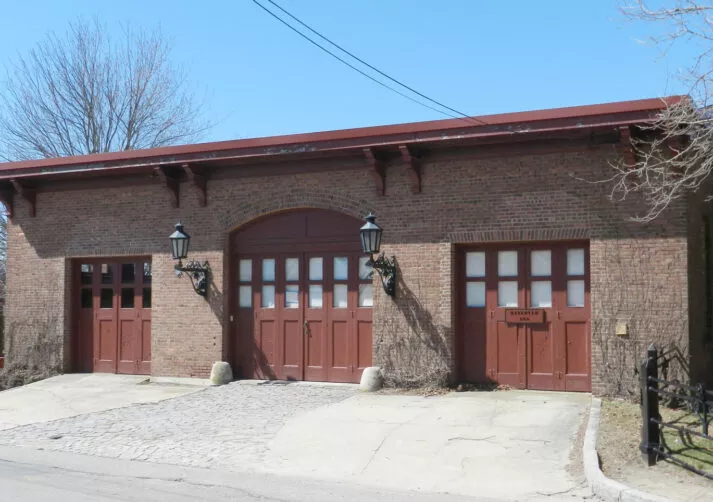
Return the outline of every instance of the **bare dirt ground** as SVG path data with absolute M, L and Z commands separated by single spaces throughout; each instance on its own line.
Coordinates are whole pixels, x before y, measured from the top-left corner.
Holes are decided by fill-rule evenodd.
M 646 467 L 639 449 L 641 425 L 641 413 L 638 404 L 614 400 L 603 400 L 600 425 L 597 443 L 597 448 L 603 472 L 610 478 L 642 491 L 680 501 L 706 501 L 713 500 L 713 481 L 688 471 L 670 462 L 662 460 L 652 467 Z M 666 438 L 669 446 L 675 450 L 681 446 L 678 438 L 667 434 Z M 670 420 L 681 413 L 661 408 L 661 412 L 664 420 Z

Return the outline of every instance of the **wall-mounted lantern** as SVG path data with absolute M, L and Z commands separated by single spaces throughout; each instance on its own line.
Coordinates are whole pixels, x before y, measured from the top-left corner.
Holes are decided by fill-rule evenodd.
M 370 254 L 370 258 L 366 265 L 376 270 L 380 277 L 385 293 L 390 296 L 395 296 L 396 286 L 396 264 L 395 257 L 388 258 L 382 253 L 374 260 L 374 255 L 379 254 L 381 241 L 382 229 L 375 222 L 375 216 L 371 213 L 365 218 L 366 222 L 360 229 L 362 248 L 364 253 Z
M 189 262 L 184 266 L 182 261 L 187 258 L 190 240 L 190 236 L 184 231 L 183 225 L 180 222 L 175 225 L 175 230 L 169 237 L 171 245 L 171 250 L 173 259 L 178 261 L 174 268 L 177 276 L 181 277 L 183 273 L 188 274 L 196 293 L 205 297 L 207 294 L 207 288 L 210 275 L 210 268 L 207 261 L 200 263 L 193 260 Z

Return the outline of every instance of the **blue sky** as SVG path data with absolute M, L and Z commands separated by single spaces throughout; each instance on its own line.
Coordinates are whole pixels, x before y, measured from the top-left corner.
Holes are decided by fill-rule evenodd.
M 663 96 L 685 90 L 676 80 L 678 69 L 691 61 L 693 47 L 677 46 L 662 59 L 656 48 L 639 42 L 654 28 L 630 23 L 619 14 L 616 0 L 509 0 L 277 0 L 283 7 L 368 62 L 433 98 L 471 115 L 527 110 Z M 185 68 L 199 96 L 206 96 L 207 115 L 219 122 L 203 140 L 221 140 L 446 118 L 384 89 L 327 56 L 263 12 L 249 0 L 153 0 L 109 2 L 93 0 L 0 0 L 0 66 L 6 66 L 12 58 L 34 46 L 50 30 L 63 31 L 70 19 L 96 16 L 112 30 L 120 30 L 121 22 L 148 28 L 159 26 L 173 44 L 173 60 Z

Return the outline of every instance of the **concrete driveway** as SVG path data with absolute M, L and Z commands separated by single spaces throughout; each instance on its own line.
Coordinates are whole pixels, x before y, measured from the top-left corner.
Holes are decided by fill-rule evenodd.
M 295 417 L 272 440 L 263 466 L 266 470 L 294 475 L 318 476 L 388 487 L 519 500 L 529 500 L 556 495 L 575 494 L 583 483 L 575 448 L 577 436 L 590 399 L 589 395 L 514 391 L 503 392 L 453 393 L 438 397 L 362 395 Z
M 155 402 L 198 391 L 200 387 L 183 385 L 149 384 L 149 377 L 145 376 L 102 374 L 65 374 L 0 392 L 0 430 L 11 428 L 16 426 L 49 421 L 141 403 Z
M 0 431 L 0 445 L 19 446 L 124 459 L 224 470 L 284 475 L 361 484 L 391 489 L 479 496 L 513 500 L 573 499 L 585 493 L 575 441 L 590 401 L 589 395 L 516 391 L 454 393 L 432 397 L 358 393 L 354 386 L 236 382 L 228 385 L 150 404 L 124 407 Z

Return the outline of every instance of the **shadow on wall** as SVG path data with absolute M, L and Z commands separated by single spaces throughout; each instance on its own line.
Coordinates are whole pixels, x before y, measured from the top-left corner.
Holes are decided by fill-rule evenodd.
M 430 312 L 403 280 L 400 268 L 397 263 L 397 278 L 396 296 L 393 300 L 383 295 L 383 300 L 391 305 L 382 310 L 383 314 L 375 333 L 374 345 L 378 359 L 375 364 L 383 368 L 386 386 L 409 388 L 422 387 L 442 387 L 448 385 L 451 377 L 451 352 L 448 342 L 448 327 L 436 325 Z
M 221 347 L 226 347 L 225 342 L 227 338 L 226 330 L 229 324 L 224 316 L 225 308 L 225 296 L 222 290 L 215 284 L 212 273 L 208 284 L 206 300 L 214 316 L 222 326 L 221 333 Z M 230 362 L 229 355 L 224 349 L 221 355 L 221 360 Z M 220 341 L 218 340 L 213 340 L 214 345 Z
M 274 381 L 277 377 L 272 368 L 268 363 L 268 359 L 252 337 L 252 327 L 244 333 L 240 331 L 236 340 L 232 323 L 224 316 L 226 305 L 224 293 L 211 278 L 208 288 L 207 301 L 214 315 L 223 325 L 224 346 L 223 360 L 230 362 L 234 379 L 245 378 L 261 378 Z M 245 362 L 245 354 L 251 355 L 252 359 Z M 240 322 L 236 318 L 235 323 Z M 228 279 L 224 279 L 226 284 Z

